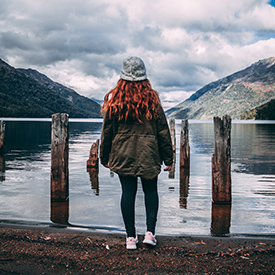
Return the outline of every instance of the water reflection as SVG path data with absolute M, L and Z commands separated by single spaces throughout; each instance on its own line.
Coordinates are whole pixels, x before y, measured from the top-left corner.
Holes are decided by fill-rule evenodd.
M 98 169 L 92 168 L 87 167 L 87 171 L 89 174 L 90 181 L 92 190 L 93 190 L 95 195 L 98 196 L 99 196 L 99 179 L 98 175 L 99 173 Z
M 19 158 L 22 160 L 27 160 L 32 161 L 41 160 L 41 154 L 49 152 L 51 145 L 51 121 L 6 121 L 5 142 L 6 162 L 9 162 Z M 69 140 L 71 145 L 79 141 L 78 137 L 85 140 L 85 135 L 91 135 L 91 133 L 96 135 L 100 134 L 101 130 L 102 122 L 95 122 L 91 123 L 87 122 L 69 122 Z M 12 167 L 7 167 L 8 170 Z
M 189 127 L 190 146 L 191 152 L 190 177 L 176 166 L 175 179 L 168 179 L 167 172 L 162 172 L 159 177 L 159 194 L 161 202 L 159 214 L 158 234 L 210 234 L 215 235 L 240 234 L 274 234 L 274 193 L 275 183 L 274 173 L 275 169 L 274 152 L 275 130 L 274 125 L 232 124 L 232 193 L 233 199 L 231 216 L 231 206 L 212 205 L 211 198 L 211 158 L 214 147 L 214 133 L 212 124 L 202 123 L 195 123 L 191 121 Z M 119 207 L 120 195 L 120 184 L 117 175 L 99 165 L 99 175 L 87 170 L 86 162 L 91 144 L 100 137 L 102 122 L 70 122 L 69 127 L 70 154 L 69 158 L 70 180 L 70 210 L 69 202 L 50 204 L 50 144 L 51 122 L 12 122 L 8 121 L 6 129 L 6 140 L 5 155 L 2 159 L 2 177 L 5 181 L 0 184 L 0 221 L 8 219 L 46 221 L 50 219 L 56 223 L 63 224 L 67 223 L 87 226 L 91 223 L 97 226 L 124 228 Z M 144 210 L 143 197 L 137 197 L 136 218 L 137 227 L 140 232 L 144 232 Z M 180 124 L 176 124 L 177 139 L 180 139 Z M 167 192 L 168 186 L 173 186 L 173 190 L 180 189 L 176 192 Z M 179 158 L 179 145 L 176 149 L 177 163 Z
M 168 174 L 168 178 L 173 179 L 175 178 L 175 158 L 174 156 L 173 165 L 172 163 L 172 168 L 169 172 Z
M 275 138 L 275 124 L 256 124 L 234 123 L 233 120 L 231 135 L 231 151 L 232 171 L 235 172 L 247 173 L 257 175 L 265 174 L 266 175 L 274 174 L 275 168 L 274 142 Z M 204 123 L 192 124 L 192 122 L 189 126 L 190 143 L 192 144 L 192 148 L 197 154 L 212 155 L 214 150 L 214 128 L 212 123 Z M 176 133 L 180 133 L 180 125 L 177 125 Z
M 55 202 L 51 201 L 51 213 L 50 220 L 55 223 L 65 225 L 69 225 L 68 221 L 69 219 L 69 200 L 65 201 L 59 202 Z
M 231 215 L 231 204 L 217 204 L 213 202 L 212 205 L 212 213 L 211 230 L 211 234 L 214 236 L 220 236 L 227 235 L 230 233 Z
M 231 151 L 233 167 L 233 171 L 240 172 L 251 173 L 255 175 L 267 174 L 274 174 L 275 168 L 274 146 L 275 132 L 275 124 L 233 124 L 232 131 L 232 136 L 231 140 L 232 142 Z
M 0 182 L 6 181 L 5 180 L 5 154 L 1 152 L 0 153 Z
M 190 175 L 190 169 L 182 168 L 180 168 L 180 187 L 179 202 L 180 208 L 188 209 L 187 208 L 187 199 L 189 191 L 189 185 L 190 179 L 189 181 Z
M 259 186 L 258 184 L 257 189 L 253 190 L 253 193 L 258 195 L 271 196 L 275 196 L 275 177 L 269 176 L 265 176 L 267 177 L 264 177 L 260 180 L 258 180 Z
M 51 122 L 29 121 L 7 121 L 6 124 L 6 134 L 5 145 L 6 151 L 13 150 L 22 150 L 30 152 L 33 152 L 33 150 L 41 149 L 41 145 L 47 144 L 51 144 Z

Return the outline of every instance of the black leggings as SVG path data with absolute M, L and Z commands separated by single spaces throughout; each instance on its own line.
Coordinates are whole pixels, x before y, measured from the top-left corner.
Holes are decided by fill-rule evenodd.
M 119 175 L 120 180 L 122 188 L 121 205 L 121 209 L 127 235 L 127 237 L 136 237 L 135 222 L 135 201 L 137 189 L 137 177 L 129 176 L 123 176 Z M 141 178 L 143 191 L 145 196 L 145 200 L 146 218 L 147 231 L 149 231 L 155 234 L 155 229 L 157 218 L 158 207 L 159 203 L 157 187 L 157 177 L 149 180 Z

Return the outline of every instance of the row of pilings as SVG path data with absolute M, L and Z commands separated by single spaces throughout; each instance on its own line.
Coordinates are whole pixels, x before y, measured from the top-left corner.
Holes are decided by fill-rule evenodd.
M 225 115 L 222 119 L 218 117 L 214 117 L 214 152 L 212 156 L 212 199 L 214 203 L 225 204 L 230 204 L 232 199 L 231 190 L 231 116 Z M 189 178 L 190 174 L 190 156 L 189 133 L 189 125 L 188 120 L 182 120 L 181 123 L 180 148 L 180 163 L 179 163 L 181 178 L 183 174 L 184 176 Z M 172 169 L 169 173 L 169 178 L 174 178 L 176 158 L 175 157 L 176 140 L 175 125 L 175 118 L 170 118 L 169 125 L 174 153 L 174 160 Z
M 214 232 L 229 232 L 231 207 L 231 158 L 230 154 L 231 118 L 227 114 L 224 118 L 214 117 L 214 153 L 212 157 L 212 223 L 211 227 Z M 69 134 L 69 118 L 68 114 L 61 114 L 60 113 L 52 115 L 51 150 L 51 220 L 57 223 L 68 224 L 69 208 Z M 188 195 L 188 191 L 190 172 L 190 160 L 189 127 L 188 120 L 181 120 L 180 150 L 180 159 L 179 163 L 180 171 L 180 203 L 181 207 L 186 208 L 186 199 Z M 91 145 L 89 157 L 87 161 L 87 172 L 89 172 L 91 182 L 98 195 L 98 157 L 99 139 Z M 173 169 L 169 173 L 169 178 L 175 178 L 176 154 L 176 143 L 175 120 L 170 118 L 169 126 L 173 144 L 174 156 Z M 0 123 L 0 172 L 4 170 L 4 152 L 5 130 L 5 124 L 2 120 Z
M 231 204 L 231 122 L 231 118 L 227 115 L 222 118 L 214 117 L 214 153 L 212 157 L 212 198 L 214 203 L 227 204 Z M 67 201 L 69 197 L 69 182 L 68 159 L 69 150 L 68 129 L 68 114 L 54 114 L 52 117 L 52 132 L 51 155 L 51 200 L 54 202 Z M 188 120 L 182 120 L 181 126 L 180 149 L 180 161 L 179 165 L 184 175 L 190 176 L 190 160 L 189 129 Z M 99 140 L 91 146 L 89 161 L 87 161 L 87 169 L 95 170 L 95 173 L 89 174 L 96 177 L 98 169 L 98 154 Z M 169 178 L 174 178 L 176 159 L 175 152 L 176 144 L 175 119 L 170 119 L 169 124 L 174 154 L 173 168 L 169 173 Z

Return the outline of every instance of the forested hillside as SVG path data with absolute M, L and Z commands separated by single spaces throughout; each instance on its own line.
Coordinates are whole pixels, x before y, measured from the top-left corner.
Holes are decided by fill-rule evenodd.
M 266 103 L 275 98 L 275 58 L 273 57 L 267 59 L 261 60 L 247 68 L 217 81 L 210 83 L 199 90 L 188 99 L 172 108 L 166 112 L 169 117 L 174 117 L 180 119 L 188 118 L 189 119 L 211 119 L 215 116 L 224 116 L 225 114 L 229 115 L 234 119 L 240 119 L 243 113 Z
M 35 117 L 33 118 L 50 117 L 55 113 L 68 113 L 71 118 L 100 117 L 100 105 L 89 99 L 81 96 L 72 90 L 65 93 L 66 87 L 63 88 L 64 93 L 60 87 L 60 92 L 55 91 L 53 87 L 59 84 L 52 85 L 52 87 L 42 84 L 34 78 L 26 75 L 21 69 L 15 69 L 0 59 L 0 117 Z

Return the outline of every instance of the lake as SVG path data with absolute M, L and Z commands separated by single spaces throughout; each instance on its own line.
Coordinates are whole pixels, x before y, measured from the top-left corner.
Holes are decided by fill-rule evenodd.
M 212 204 L 211 158 L 214 151 L 214 129 L 212 121 L 201 121 L 189 120 L 189 136 L 191 161 L 189 181 L 184 183 L 180 181 L 179 157 L 180 120 L 176 120 L 176 169 L 174 178 L 168 178 L 168 172 L 161 171 L 158 184 L 160 203 L 156 233 L 160 235 L 254 235 L 275 236 L 275 121 L 233 121 L 231 137 L 232 179 L 232 204 L 223 206 Z M 50 219 L 53 209 L 50 202 L 51 119 L 3 119 L 6 124 L 6 131 L 5 154 L 0 159 L 0 222 L 6 222 L 44 225 L 53 225 Z M 91 144 L 100 138 L 102 119 L 70 119 L 69 128 L 69 201 L 65 208 L 67 212 L 69 223 L 73 226 L 89 230 L 103 229 L 118 232 L 125 232 L 120 211 L 120 199 L 121 191 L 118 177 L 107 169 L 100 165 L 97 186 L 90 179 L 90 174 L 86 168 L 86 162 L 88 158 Z M 145 213 L 142 188 L 139 184 L 136 202 L 136 221 L 138 234 L 143 234 L 145 230 Z

